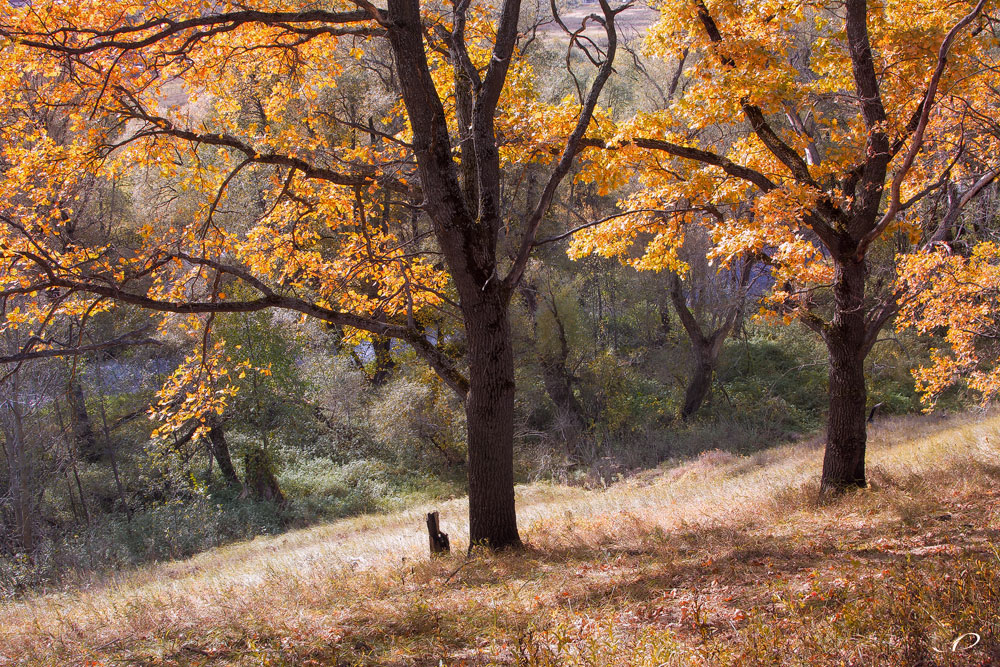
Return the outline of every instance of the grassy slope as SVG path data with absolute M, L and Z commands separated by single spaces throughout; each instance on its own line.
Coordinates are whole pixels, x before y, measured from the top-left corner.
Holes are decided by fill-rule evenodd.
M 873 430 L 869 454 L 872 488 L 821 507 L 813 502 L 822 450 L 814 443 L 779 447 L 745 459 L 717 452 L 596 491 L 539 484 L 518 488 L 519 512 L 529 550 L 517 555 L 462 557 L 464 505 L 460 499 L 436 505 L 459 553 L 449 558 L 426 560 L 421 508 L 390 516 L 364 517 L 215 550 L 186 561 L 156 566 L 0 608 L 0 665 L 135 664 L 213 665 L 488 664 L 568 665 L 929 664 L 1000 664 L 1000 416 L 959 416 L 948 420 L 917 418 L 886 421 Z

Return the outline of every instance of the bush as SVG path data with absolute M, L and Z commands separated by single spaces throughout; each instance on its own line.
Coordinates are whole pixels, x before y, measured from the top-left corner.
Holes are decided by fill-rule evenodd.
M 281 510 L 272 503 L 207 496 L 184 500 L 172 500 L 133 514 L 131 520 L 118 516 L 109 518 L 70 538 L 59 549 L 59 560 L 70 567 L 83 568 L 98 564 L 98 569 L 140 564 L 147 562 L 183 558 L 235 540 L 251 538 L 256 535 L 280 532 L 283 526 Z
M 289 501 L 287 512 L 298 520 L 312 520 L 320 518 L 334 518 L 369 512 L 385 510 L 392 506 L 395 495 L 392 480 L 392 473 L 383 462 L 365 459 L 339 464 L 329 458 L 316 458 L 290 464 L 279 475 L 279 482 Z
M 780 420 L 785 428 L 793 430 L 811 430 L 819 425 L 827 408 L 827 384 L 828 368 L 827 353 L 821 341 L 784 328 L 761 327 L 755 330 L 744 340 L 731 340 L 723 352 L 718 374 L 718 382 L 732 402 L 722 402 L 717 395 L 712 403 L 713 412 L 765 421 Z

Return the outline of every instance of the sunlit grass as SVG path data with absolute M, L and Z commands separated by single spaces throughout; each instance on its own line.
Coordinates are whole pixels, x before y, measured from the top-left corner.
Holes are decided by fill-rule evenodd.
M 84 664 L 300 665 L 313 664 L 526 664 L 530 665 L 791 664 L 986 664 L 999 659 L 1000 559 L 995 551 L 1000 527 L 1000 416 L 961 415 L 945 420 L 933 417 L 888 420 L 872 429 L 869 453 L 871 488 L 822 506 L 815 501 L 822 450 L 817 441 L 777 447 L 746 458 L 715 451 L 595 490 L 541 483 L 518 487 L 518 512 L 528 550 L 517 554 L 466 556 L 465 500 L 435 503 L 456 553 L 428 561 L 423 516 L 429 505 L 390 515 L 366 516 L 219 548 L 184 561 L 146 567 L 0 607 L 0 664 L 47 665 Z M 951 645 L 965 633 L 976 633 L 977 646 Z

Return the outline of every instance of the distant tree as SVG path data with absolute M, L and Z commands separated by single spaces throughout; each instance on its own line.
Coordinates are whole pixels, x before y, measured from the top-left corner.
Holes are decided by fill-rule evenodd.
M 670 300 L 691 345 L 691 370 L 679 415 L 684 422 L 691 419 L 700 409 L 710 393 L 724 343 L 736 331 L 745 315 L 749 299 L 748 290 L 755 264 L 752 260 L 743 259 L 733 263 L 730 269 L 721 272 L 713 271 L 702 262 L 688 261 L 690 269 L 684 281 L 678 273 L 668 272 L 666 278 Z
M 670 229 L 677 223 L 671 219 L 671 209 L 646 211 L 658 214 L 652 220 L 622 228 L 618 226 L 612 231 L 599 225 L 581 231 L 570 247 L 571 255 L 579 258 L 593 253 L 617 257 L 624 263 L 640 270 L 663 273 L 662 288 L 690 344 L 691 364 L 679 416 L 684 422 L 696 414 L 710 393 L 723 345 L 745 316 L 755 269 L 760 269 L 751 256 L 742 257 L 723 266 L 710 260 L 711 243 L 709 237 L 710 229 L 723 214 L 718 206 L 708 206 L 702 215 L 689 216 L 677 246 L 664 246 L 655 240 L 644 247 L 640 240 L 662 225 Z M 638 195 L 629 199 L 628 206 L 635 206 Z M 653 197 L 662 197 L 662 192 L 654 192 Z M 646 199 L 644 205 L 657 205 Z M 686 213 L 699 213 L 695 208 Z
M 549 271 L 525 279 L 520 288 L 532 328 L 535 358 L 540 372 L 544 389 L 555 410 L 554 425 L 558 435 L 566 444 L 568 455 L 579 456 L 578 446 L 588 426 L 588 418 L 584 407 L 577 396 L 574 362 L 571 358 L 572 326 L 579 308 L 576 286 L 572 281 L 563 284 Z

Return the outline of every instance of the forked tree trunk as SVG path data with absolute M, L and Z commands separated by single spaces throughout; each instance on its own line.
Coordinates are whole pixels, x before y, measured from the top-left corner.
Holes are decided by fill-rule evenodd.
M 470 546 L 481 545 L 494 550 L 521 545 L 516 522 L 513 469 L 513 427 L 515 388 L 513 352 L 508 313 L 508 302 L 499 288 L 488 284 L 474 304 L 462 301 L 468 347 L 470 389 L 466 404 L 469 461 L 468 468 L 470 532 Z
M 671 273 L 668 279 L 670 298 L 688 337 L 691 345 L 693 360 L 691 376 L 686 389 L 684 401 L 680 411 L 680 418 L 684 421 L 689 420 L 701 407 L 711 391 L 714 375 L 723 344 L 742 316 L 743 303 L 739 302 L 732 304 L 722 324 L 715 330 L 705 334 L 695 315 L 688 306 L 682 290 L 679 276 Z M 745 286 L 748 272 L 745 268 L 741 278 L 741 288 Z
M 866 439 L 866 384 L 864 374 L 864 362 L 867 352 L 865 313 L 864 307 L 866 262 L 848 261 L 837 261 L 834 289 L 835 305 L 834 316 L 825 337 L 830 359 L 828 432 L 821 483 L 821 496 L 866 486 L 865 461 Z
M 508 310 L 510 297 L 524 273 L 536 233 L 561 181 L 567 175 L 603 88 L 611 73 L 617 41 L 612 11 L 603 3 L 608 47 L 575 128 L 531 214 L 525 220 L 525 235 L 506 278 L 498 273 L 498 240 L 504 236 L 502 170 L 494 121 L 518 39 L 520 0 L 506 0 L 500 8 L 492 58 L 475 90 L 461 91 L 473 83 L 456 80 L 459 115 L 470 114 L 470 132 L 460 131 L 461 161 L 457 162 L 446 113 L 428 62 L 424 27 L 419 0 L 387 0 L 384 24 L 391 47 L 400 91 L 413 132 L 413 147 L 423 198 L 423 210 L 433 223 L 436 237 L 458 292 L 468 344 L 469 377 L 466 403 L 468 434 L 471 543 L 497 549 L 520 545 L 514 504 L 513 461 L 514 367 Z M 466 63 L 469 57 L 458 26 L 451 47 L 452 63 Z M 455 5 L 456 26 L 464 25 L 465 9 Z M 459 168 L 473 165 L 475 169 L 464 169 L 465 187 L 459 175 Z M 452 378 L 453 389 L 465 384 Z M 466 94 L 473 94 L 471 109 Z M 475 174 L 475 185 L 468 181 Z

